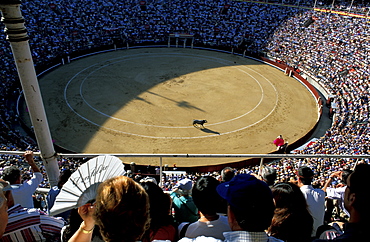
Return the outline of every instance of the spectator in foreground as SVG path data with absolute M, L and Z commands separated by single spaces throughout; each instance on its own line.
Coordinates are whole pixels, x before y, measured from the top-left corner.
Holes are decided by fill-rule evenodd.
M 87 204 L 78 208 L 79 213 L 83 221 L 79 228 L 69 241 L 72 242 L 90 242 L 91 240 L 95 224 L 99 226 L 104 241 L 115 241 L 134 242 L 140 239 L 149 226 L 150 221 L 149 212 L 149 198 L 143 187 L 132 179 L 124 176 L 116 176 L 105 181 L 99 186 L 95 204 Z
M 7 192 L 5 193 L 6 199 L 6 207 L 10 209 L 6 210 L 8 219 L 6 219 L 5 215 L 0 215 L 5 218 L 0 220 L 1 228 L 5 225 L 6 227 L 4 232 L 1 237 L 0 241 L 25 241 L 29 242 L 46 241 L 60 241 L 61 228 L 62 229 L 65 222 L 61 219 L 46 215 L 46 214 L 38 209 L 30 208 L 24 208 L 18 204 L 14 205 L 14 201 L 12 197 L 12 193 L 10 185 L 6 185 L 2 190 Z M 0 179 L 0 183 L 3 185 L 7 183 L 5 181 Z M 1 192 L 2 196 L 4 194 Z
M 261 179 L 267 183 L 270 187 L 273 186 L 277 177 L 276 169 L 275 169 L 271 167 L 267 167 L 267 166 L 263 168 L 261 174 Z
M 7 211 L 8 207 L 7 204 L 7 200 L 3 193 L 4 184 L 2 183 L 0 183 L 0 222 L 0 237 L 1 239 L 5 231 L 6 227 L 8 223 L 8 215 Z
M 52 187 L 49 191 L 47 197 L 47 202 L 48 212 L 50 212 L 50 210 L 53 206 L 55 202 L 57 195 L 60 193 L 61 189 L 66 182 L 67 182 L 69 178 L 72 174 L 71 170 L 67 169 L 64 169 L 60 174 L 57 186 Z M 68 216 L 69 218 L 70 211 L 66 211 L 62 213 L 55 216 L 56 217 L 63 217 L 67 222 Z
M 266 183 L 249 174 L 239 174 L 232 179 L 231 181 L 220 184 L 217 188 L 217 192 L 228 202 L 228 221 L 232 231 L 223 233 L 225 238 L 224 242 L 281 242 L 281 240 L 275 238 L 267 235 L 265 231 L 270 225 L 274 214 L 274 204 L 271 190 Z M 200 242 L 207 241 L 211 242 L 215 241 L 220 242 L 221 240 L 210 237 L 200 236 L 194 239 L 184 238 L 181 242 Z
M 74 208 L 70 210 L 70 211 L 66 226 L 64 226 L 61 232 L 61 241 L 63 242 L 67 242 L 75 233 L 80 227 L 80 225 L 83 221 L 81 217 L 78 212 L 78 208 Z M 93 231 L 92 233 L 92 237 L 91 242 L 103 242 L 100 232 L 99 226 L 95 226 Z M 91 201 L 91 200 L 86 203 L 89 204 L 96 200 Z
M 226 167 L 221 170 L 221 182 L 227 182 L 231 180 L 235 175 L 235 172 L 233 168 L 229 167 Z M 219 209 L 218 212 L 219 213 L 225 215 L 227 214 L 227 204 L 226 200 L 222 199 L 222 204 Z
M 221 176 L 222 182 L 227 182 L 231 180 L 235 175 L 235 174 L 234 170 L 230 167 L 226 167 L 224 168 L 223 168 L 221 172 Z
M 149 179 L 141 179 L 140 183 L 147 193 L 149 197 L 150 207 L 150 227 L 145 233 L 142 239 L 143 242 L 149 242 L 155 240 L 168 240 L 172 242 L 176 241 L 177 237 L 177 230 L 174 224 L 174 220 L 170 213 L 171 211 L 171 205 L 172 201 L 169 195 L 163 192 L 163 190 L 155 183 Z
M 216 187 L 220 184 L 214 177 L 210 176 L 203 176 L 197 181 L 193 187 L 192 192 L 194 202 L 198 209 L 200 214 L 200 218 L 196 222 L 192 223 L 188 223 L 183 226 L 181 230 L 179 225 L 180 238 L 184 237 L 191 238 L 195 238 L 202 235 L 224 240 L 223 232 L 226 232 L 231 230 L 226 216 L 218 215 L 217 213 L 218 209 L 221 204 L 221 198 L 217 192 Z
M 369 218 L 370 216 L 370 205 L 369 207 L 370 195 L 368 185 L 368 177 L 370 173 L 370 165 L 366 164 L 358 164 L 354 172 L 347 178 L 347 185 L 344 197 L 344 205 L 346 209 L 350 215 L 349 222 L 345 225 L 344 232 L 342 235 L 332 240 L 316 240 L 313 242 L 326 241 L 365 241 L 368 236 L 368 231 L 370 224 Z
M 193 201 L 191 194 L 192 185 L 192 181 L 190 179 L 186 178 L 181 180 L 175 185 L 175 186 L 170 195 L 172 199 L 173 203 L 173 207 L 175 211 L 175 220 L 179 225 L 183 222 L 193 222 L 197 221 L 199 217 L 198 212 L 198 210 Z
M 319 226 L 323 225 L 324 221 L 325 209 L 325 192 L 320 189 L 314 189 L 311 184 L 314 176 L 312 169 L 306 166 L 301 166 L 298 170 L 298 185 L 304 196 L 307 202 L 308 208 L 314 220 L 314 222 L 311 236 L 316 238 L 316 231 Z
M 8 167 L 4 169 L 3 174 L 3 179 L 9 182 L 12 188 L 12 193 L 14 200 L 15 204 L 19 204 L 23 207 L 30 208 L 34 208 L 34 204 L 32 196 L 38 187 L 41 182 L 42 182 L 43 176 L 39 168 L 36 164 L 33 158 L 33 151 L 25 151 L 24 156 L 27 162 L 30 166 L 33 172 L 33 175 L 31 179 L 22 183 L 21 180 L 22 179 L 21 175 L 21 171 L 17 167 L 13 166 Z
M 308 210 L 306 201 L 300 189 L 297 185 L 287 182 L 289 183 L 279 183 L 272 187 L 272 192 L 275 203 L 275 210 L 273 219 L 268 231 L 269 234 L 286 242 L 293 242 L 297 241 L 302 242 L 311 242 L 311 235 L 313 224 L 313 218 Z
M 229 224 L 232 231 L 223 233 L 226 239 L 225 241 L 267 241 L 271 242 L 280 240 L 273 237 L 269 237 L 264 231 L 270 226 L 274 211 L 275 206 L 273 200 L 272 193 L 268 185 L 264 182 L 251 175 L 245 174 L 236 175 L 230 182 L 220 184 L 217 188 L 218 193 L 228 202 L 228 214 Z
M 347 185 L 347 180 L 348 176 L 352 173 L 352 171 L 347 169 L 347 170 L 333 172 L 329 177 L 326 182 L 322 190 L 326 192 L 326 196 L 330 199 L 337 200 L 338 202 L 339 207 L 343 213 L 345 213 L 348 217 L 350 216 L 349 212 L 345 209 L 344 204 L 344 196 Z M 334 178 L 340 179 L 341 183 L 336 187 L 330 187 L 330 185 L 333 181 Z

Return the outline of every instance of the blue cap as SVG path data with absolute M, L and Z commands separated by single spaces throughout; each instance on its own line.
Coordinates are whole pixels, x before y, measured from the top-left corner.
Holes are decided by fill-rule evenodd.
M 263 208 L 266 204 L 270 204 L 273 200 L 272 192 L 269 187 L 265 182 L 258 179 L 254 176 L 247 174 L 239 174 L 232 179 L 228 182 L 222 183 L 217 186 L 217 191 L 221 197 L 225 199 L 231 206 L 241 211 L 248 211 L 251 206 L 258 209 L 259 207 Z

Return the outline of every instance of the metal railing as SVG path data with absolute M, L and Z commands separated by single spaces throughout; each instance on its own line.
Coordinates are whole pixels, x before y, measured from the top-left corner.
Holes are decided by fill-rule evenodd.
M 341 158 L 341 159 L 346 158 L 356 159 L 356 165 L 360 159 L 370 159 L 370 155 L 361 155 L 339 154 L 128 154 L 118 153 L 116 154 L 86 153 L 71 154 L 67 153 L 59 153 L 55 156 L 70 158 L 92 158 L 101 155 L 110 155 L 118 157 L 131 157 L 158 158 L 159 160 L 160 175 L 159 180 L 161 185 L 163 173 L 163 158 L 228 158 L 260 158 L 259 172 L 257 173 L 259 174 L 261 173 L 265 158 L 274 159 L 293 158 L 297 159 L 306 158 L 320 158 L 324 159 Z M 1 155 L 5 154 L 10 155 L 22 155 L 25 153 L 21 151 L 0 151 Z M 40 152 L 34 152 L 34 156 L 40 156 Z M 45 193 L 45 188 L 42 192 L 39 188 L 40 192 Z
M 56 155 L 61 157 L 76 158 L 92 158 L 101 155 L 110 155 L 118 157 L 157 157 L 186 158 L 248 158 L 345 158 L 366 159 L 370 159 L 370 155 L 366 154 L 355 155 L 351 154 L 164 154 L 126 153 L 106 153 L 108 154 L 100 153 L 57 153 Z M 23 155 L 25 151 L 7 151 L 1 150 L 0 154 L 15 155 Z M 34 152 L 34 156 L 40 156 L 40 152 Z
M 273 159 L 293 158 L 297 159 L 310 158 L 333 159 L 333 158 L 352 159 L 370 159 L 370 155 L 366 154 L 355 155 L 351 154 L 153 154 L 125 153 L 106 153 L 108 154 L 100 153 L 78 153 L 74 154 L 70 153 L 57 153 L 56 156 L 68 158 L 92 158 L 101 155 L 110 155 L 118 157 L 130 157 L 153 158 L 158 158 L 160 161 L 164 158 L 243 158 L 248 159 L 248 158 Z M 25 153 L 22 151 L 0 151 L 1 155 L 7 154 L 8 155 L 22 155 Z M 34 156 L 40 156 L 40 152 L 34 152 Z

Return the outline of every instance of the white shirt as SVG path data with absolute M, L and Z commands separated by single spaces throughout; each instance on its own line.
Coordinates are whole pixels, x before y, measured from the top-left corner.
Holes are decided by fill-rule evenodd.
M 211 237 L 200 236 L 196 238 L 187 238 L 185 237 L 179 240 L 178 242 L 223 242 L 223 240 L 221 240 Z
M 213 221 L 205 222 L 203 222 L 197 221 L 189 225 L 184 236 L 190 238 L 195 238 L 199 236 L 206 236 L 224 240 L 223 232 L 231 231 L 231 229 L 228 222 L 228 218 L 226 216 L 222 216 L 220 215 L 218 219 Z
M 40 172 L 35 172 L 30 180 L 27 181 L 22 184 L 12 185 L 12 193 L 14 200 L 14 204 L 19 204 L 23 207 L 28 208 L 34 208 L 34 205 L 32 196 L 38 187 L 41 182 L 42 182 L 43 176 Z
M 331 199 L 335 199 L 339 200 L 339 206 L 342 210 L 342 211 L 346 213 L 348 217 L 350 216 L 349 212 L 345 209 L 344 204 L 344 194 L 347 186 L 343 186 L 345 187 L 333 188 L 327 188 L 326 193 L 328 198 Z
M 228 232 L 223 232 L 226 239 L 222 242 L 283 242 L 283 241 L 267 235 L 265 232 L 257 232 L 237 231 L 232 231 Z M 221 242 L 223 241 L 218 239 L 211 237 L 200 236 L 196 238 L 183 238 L 177 242 Z
M 300 188 L 307 202 L 308 208 L 313 218 L 314 224 L 313 222 L 313 227 L 312 236 L 316 236 L 316 232 L 318 227 L 322 225 L 323 225 L 325 212 L 325 193 L 323 190 L 319 189 L 315 189 L 310 185 L 304 185 Z

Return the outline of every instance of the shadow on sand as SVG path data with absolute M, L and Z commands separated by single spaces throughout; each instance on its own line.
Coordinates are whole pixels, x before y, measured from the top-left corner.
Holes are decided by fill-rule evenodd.
M 211 133 L 220 135 L 220 133 L 216 131 L 211 130 L 207 128 L 204 128 L 199 130 L 206 133 Z

